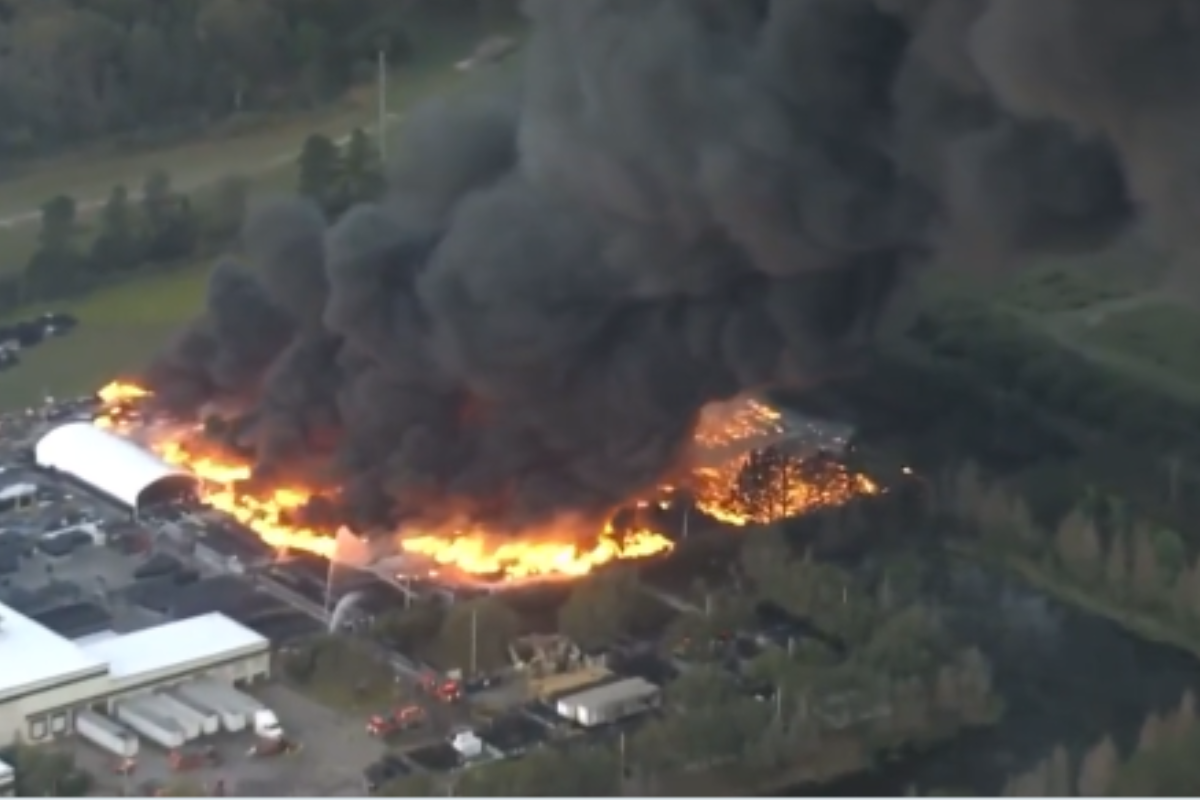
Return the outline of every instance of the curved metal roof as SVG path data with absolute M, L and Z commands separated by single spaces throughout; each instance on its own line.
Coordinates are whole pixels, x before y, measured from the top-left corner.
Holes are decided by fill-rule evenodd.
M 143 492 L 161 481 L 185 479 L 195 481 L 195 477 L 188 472 L 168 464 L 152 453 L 124 438 L 86 422 L 74 422 L 55 428 L 43 436 L 35 446 L 35 456 L 38 466 L 55 469 L 80 481 L 131 507 L 138 507 Z

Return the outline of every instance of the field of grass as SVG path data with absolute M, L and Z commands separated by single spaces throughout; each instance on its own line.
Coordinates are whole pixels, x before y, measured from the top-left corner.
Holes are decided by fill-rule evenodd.
M 1129 358 L 1171 373 L 1179 378 L 1200 383 L 1200 322 L 1194 308 L 1164 303 L 1154 303 L 1106 316 L 1102 322 L 1079 332 L 1081 342 L 1091 347 Z
M 36 246 L 41 203 L 58 194 L 70 194 L 76 199 L 83 224 L 99 210 L 114 185 L 125 184 L 134 195 L 148 174 L 159 168 L 169 172 L 175 189 L 194 194 L 225 176 L 238 175 L 251 179 L 259 192 L 291 188 L 294 184 L 294 160 L 307 136 L 318 132 L 340 139 L 356 126 L 375 134 L 377 115 L 375 87 L 367 86 L 352 92 L 334 107 L 264 121 L 238 134 L 212 134 L 197 140 L 159 149 L 103 156 L 97 154 L 65 156 L 30 167 L 19 176 L 0 182 L 0 275 L 21 270 Z M 463 82 L 463 75 L 453 69 L 454 62 L 469 53 L 478 37 L 473 33 L 431 31 L 420 40 L 419 57 L 412 64 L 390 71 L 387 90 L 390 124 L 395 124 L 405 108 L 424 97 L 450 90 Z
M 77 315 L 81 323 L 78 329 L 65 337 L 48 341 L 24 353 L 20 366 L 0 374 L 0 409 L 24 408 L 38 401 L 47 393 L 54 395 L 80 394 L 96 388 L 116 376 L 139 369 L 183 322 L 198 313 L 202 305 L 209 266 L 202 264 L 137 279 L 109 287 L 76 301 L 56 304 L 52 308 Z M 30 314 L 44 309 L 32 308 L 23 313 Z
M 37 243 L 39 203 L 57 193 L 73 194 L 81 206 L 80 238 L 86 240 L 91 234 L 89 218 L 116 183 L 124 183 L 134 190 L 151 170 L 161 167 L 171 172 L 174 188 L 187 192 L 202 204 L 207 187 L 228 175 L 250 177 L 254 194 L 292 190 L 295 180 L 295 157 L 305 137 L 317 131 L 341 138 L 358 124 L 370 131 L 375 112 L 373 88 L 368 87 L 335 109 L 301 116 L 239 136 L 205 140 L 153 152 L 107 158 L 70 157 L 45 164 L 16 179 L 0 182 L 0 274 L 22 270 Z M 53 304 L 53 310 L 71 312 L 81 320 L 79 329 L 65 338 L 49 341 L 23 354 L 21 365 L 0 375 L 0 409 L 19 408 L 38 401 L 46 394 L 63 395 L 86 392 L 123 373 L 139 369 L 183 323 L 201 310 L 210 263 L 204 262 L 159 274 L 137 277 L 77 299 Z M 389 75 L 389 101 L 394 120 L 419 99 L 460 89 L 469 81 L 452 64 L 469 53 L 479 37 L 450 34 L 421 41 L 424 58 Z M 49 308 L 31 307 L 11 315 L 12 319 L 26 318 Z
M 1129 237 L 1099 253 L 1071 258 L 1041 259 L 1016 272 L 1012 277 L 1002 282 L 995 297 L 1004 305 L 1023 312 L 1035 314 L 1069 314 L 1127 298 L 1152 290 L 1159 284 L 1167 265 L 1165 260 L 1138 238 Z

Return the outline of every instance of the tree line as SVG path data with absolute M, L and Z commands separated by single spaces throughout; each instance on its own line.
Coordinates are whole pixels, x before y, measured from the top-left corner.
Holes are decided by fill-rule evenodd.
M 930 484 L 930 502 L 935 515 L 948 524 L 950 532 L 972 547 L 1022 567 L 1027 576 L 1039 576 L 1051 591 L 1071 590 L 1076 598 L 1085 597 L 1093 608 L 1138 633 L 1159 640 L 1170 640 L 1200 654 L 1200 557 L 1177 530 L 1140 515 L 1119 497 L 1090 491 L 1053 526 L 1036 521 L 1026 500 L 1003 481 L 988 481 L 973 464 L 967 464 Z
M 1151 713 L 1144 721 L 1137 741 L 1129 754 L 1123 758 L 1111 737 L 1106 737 L 1077 758 L 1072 758 L 1066 747 L 1058 746 L 1048 756 L 1008 781 L 1004 791 L 1004 796 L 1039 797 L 1165 796 L 1184 797 L 1200 794 L 1200 761 L 1196 757 L 1200 739 L 1194 696 L 1187 692 L 1177 707 L 1166 714 Z
M 431 22 L 472 26 L 516 9 L 512 0 L 360 0 L 333 3 L 322 0 L 175 0 L 165 3 L 154 0 L 3 0 L 0 4 L 0 117 L 6 121 L 0 133 L 0 163 L 107 138 L 121 137 L 129 144 L 145 144 L 166 135 L 188 134 L 233 115 L 278 109 L 315 107 L 331 100 L 372 73 L 377 52 L 385 49 L 393 66 L 408 62 L 424 43 L 418 31 Z
M 1059 417 L 1138 445 L 1146 453 L 1174 455 L 1200 464 L 1200 411 L 1191 404 L 1097 364 L 1030 331 L 1021 321 L 1005 313 L 962 303 L 951 309 L 941 309 L 921 315 L 911 330 L 911 338 L 940 361 L 991 386 L 1022 398 Z
M 252 182 L 241 176 L 228 176 L 207 190 L 189 195 L 173 187 L 169 173 L 157 169 L 147 176 L 137 193 L 124 186 L 115 186 L 93 220 L 83 220 L 85 210 L 69 195 L 56 196 L 42 205 L 36 248 L 21 273 L 0 280 L 0 312 L 11 311 L 31 302 L 61 300 L 133 275 L 170 269 L 222 251 L 236 250 L 238 235 L 251 198 Z M 356 203 L 378 199 L 383 189 L 383 174 L 376 146 L 365 132 L 356 129 L 343 145 L 321 134 L 308 137 L 297 161 L 297 192 L 315 201 L 331 219 Z
M 721 588 L 696 584 L 688 598 L 695 610 L 677 615 L 655 634 L 663 653 L 681 665 L 681 676 L 666 685 L 666 711 L 629 734 L 627 742 L 585 746 L 565 742 L 540 754 L 467 771 L 454 787 L 457 794 L 489 796 L 546 795 L 575 796 L 612 795 L 620 785 L 636 793 L 670 793 L 689 776 L 717 769 L 736 778 L 736 792 L 778 781 L 824 778 L 869 767 L 875 756 L 906 743 L 950 736 L 965 727 L 992 723 L 1002 709 L 986 658 L 977 650 L 958 647 L 951 639 L 937 609 L 921 601 L 919 568 L 909 561 L 896 561 L 874 575 L 862 575 L 796 552 L 785 532 L 776 527 L 747 532 L 728 584 Z M 443 665 L 498 670 L 508 663 L 507 646 L 526 625 L 503 599 L 492 597 L 449 606 L 419 604 L 381 616 L 371 634 L 403 652 L 434 654 Z M 556 614 L 556 630 L 588 648 L 608 647 L 637 632 L 661 601 L 648 596 L 635 571 L 618 569 L 580 580 Z M 796 623 L 787 640 L 763 641 L 752 655 L 737 655 L 733 634 L 761 628 L 756 611 L 767 601 Z M 445 792 L 445 787 L 419 788 L 424 779 L 408 779 L 384 792 L 398 796 Z M 748 690 L 767 686 L 769 696 Z M 814 763 L 830 771 L 813 773 Z
M 795 399 L 801 410 L 855 421 L 857 452 L 893 461 L 898 455 L 921 476 L 940 475 L 970 461 L 1021 495 L 1036 523 L 1052 528 L 1090 491 L 1121 498 L 1129 513 L 1175 528 L 1193 548 L 1200 545 L 1192 536 L 1190 522 L 1200 511 L 1200 463 L 1188 455 L 1187 439 L 1197 436 L 1162 432 L 1160 437 L 1140 437 L 1114 417 L 1104 425 L 1098 419 L 1086 424 L 1069 408 L 1054 408 L 1022 391 L 1010 372 L 987 372 L 987 358 L 947 358 L 919 345 L 893 343 L 867 373 Z M 1053 343 L 1007 327 L 1022 342 L 1029 360 L 1066 358 L 1061 372 L 1067 377 L 1074 368 L 1098 386 L 1110 380 L 1123 385 L 1124 379 L 1087 362 L 1077 362 Z M 1196 411 L 1143 386 L 1136 388 L 1150 403 L 1164 402 L 1163 420 L 1190 418 Z M 959 331 L 963 342 L 986 341 L 990 323 L 980 322 L 978 334 L 970 325 Z

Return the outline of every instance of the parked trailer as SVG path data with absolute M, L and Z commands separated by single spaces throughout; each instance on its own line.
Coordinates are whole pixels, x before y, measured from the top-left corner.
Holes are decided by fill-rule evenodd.
M 135 758 L 139 750 L 139 741 L 136 734 L 114 721 L 95 712 L 84 710 L 77 713 L 75 719 L 75 731 L 83 739 L 112 754 L 121 758 Z
M 141 710 L 173 723 L 182 731 L 185 741 L 192 741 L 199 738 L 202 733 L 202 723 L 200 718 L 193 713 L 187 711 L 179 713 L 173 704 L 169 703 L 163 698 L 153 694 L 132 697 L 132 702 Z
M 117 719 L 148 739 L 168 750 L 176 749 L 183 746 L 186 740 L 184 733 L 176 721 L 154 708 L 145 708 L 143 704 L 132 701 L 121 701 L 116 704 L 116 715 Z
M 255 712 L 266 709 L 265 704 L 227 684 L 211 679 L 202 679 L 194 682 L 198 686 L 220 698 L 224 699 L 250 717 Z
M 229 705 L 223 698 L 213 695 L 200 686 L 190 683 L 181 685 L 172 691 L 172 695 L 189 705 L 195 707 L 199 710 L 210 712 L 218 716 L 225 731 L 232 733 L 236 733 L 245 729 L 247 724 L 246 716 Z
M 560 715 L 586 728 L 616 722 L 656 708 L 661 702 L 661 688 L 641 678 L 631 678 L 626 680 L 597 687 L 559 700 L 556 708 Z
M 163 698 L 192 711 L 203 719 L 202 729 L 205 735 L 213 735 L 224 729 L 230 729 L 225 723 L 221 709 L 188 699 L 176 688 L 160 690 L 159 694 Z M 240 730 L 243 728 L 237 726 L 240 720 L 244 726 L 244 721 L 235 715 L 236 719 L 233 725 L 233 731 Z
M 157 703 L 169 710 L 174 718 L 181 721 L 185 721 L 196 730 L 196 735 L 190 738 L 216 734 L 220 728 L 220 723 L 216 715 L 209 713 L 202 713 L 188 705 L 177 700 L 164 692 L 158 692 L 154 696 Z
M 230 685 L 212 680 L 206 679 L 195 682 L 205 691 L 222 700 L 247 716 L 247 720 L 256 734 L 263 738 L 279 738 L 283 736 L 281 724 L 275 712 L 256 699 L 239 691 Z

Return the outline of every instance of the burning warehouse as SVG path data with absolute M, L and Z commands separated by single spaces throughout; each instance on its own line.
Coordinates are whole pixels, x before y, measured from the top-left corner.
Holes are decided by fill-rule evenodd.
M 647 493 L 647 499 L 630 502 L 594 527 L 584 518 L 558 517 L 540 525 L 529 524 L 517 536 L 466 521 L 458 528 L 432 530 L 403 521 L 365 541 L 339 525 L 335 536 L 329 524 L 311 526 L 305 520 L 330 516 L 337 503 L 320 503 L 321 515 L 305 513 L 312 504 L 313 492 L 295 486 L 284 488 L 251 479 L 254 466 L 196 432 L 196 428 L 142 429 L 148 446 L 165 461 L 198 476 L 202 501 L 234 518 L 228 525 L 208 525 L 196 550 L 215 548 L 229 558 L 228 548 L 218 548 L 226 528 L 252 532 L 258 539 L 243 546 L 260 548 L 246 558 L 286 555 L 273 568 L 287 584 L 305 588 L 304 593 L 314 598 L 328 589 L 331 558 L 393 582 L 406 591 L 442 591 L 441 587 L 485 590 L 581 576 L 614 561 L 649 558 L 671 552 L 676 542 L 662 528 L 664 510 L 679 502 L 691 505 L 721 523 L 740 526 L 795 515 L 815 507 L 842 503 L 854 495 L 875 492 L 874 484 L 830 457 L 810 457 L 807 445 L 794 449 L 791 432 L 778 413 L 759 402 L 745 400 L 708 408 L 699 423 L 687 472 Z M 339 596 L 347 589 L 339 579 Z

